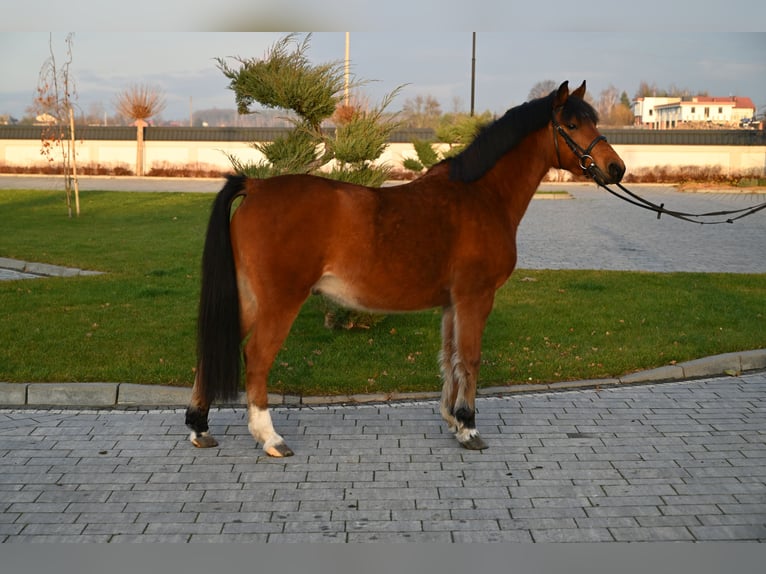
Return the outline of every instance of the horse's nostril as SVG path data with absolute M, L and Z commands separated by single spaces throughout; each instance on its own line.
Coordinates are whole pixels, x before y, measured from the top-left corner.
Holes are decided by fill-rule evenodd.
M 608 169 L 610 176 L 615 182 L 619 182 L 622 178 L 625 171 L 625 167 L 621 164 L 614 162 L 609 164 Z

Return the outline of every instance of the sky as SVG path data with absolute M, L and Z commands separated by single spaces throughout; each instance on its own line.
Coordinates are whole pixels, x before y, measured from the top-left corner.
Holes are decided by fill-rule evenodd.
M 167 104 L 161 119 L 186 121 L 191 111 L 212 108 L 234 109 L 234 95 L 215 58 L 260 58 L 285 32 L 237 32 L 241 29 L 292 29 L 313 23 L 318 31 L 365 21 L 367 31 L 350 32 L 351 74 L 368 81 L 361 94 L 374 104 L 398 86 L 404 86 L 388 110 L 396 111 L 410 98 L 419 95 L 436 97 L 444 111 L 468 110 L 471 94 L 472 35 L 470 25 L 485 24 L 476 35 L 476 74 L 475 111 L 500 113 L 527 100 L 531 88 L 541 80 L 568 81 L 573 88 L 586 79 L 589 93 L 595 98 L 610 85 L 632 98 L 643 80 L 663 90 L 673 86 L 720 96 L 749 96 L 761 111 L 766 105 L 766 33 L 750 24 L 758 20 L 766 28 L 766 8 L 750 6 L 748 0 L 729 0 L 730 7 L 747 6 L 747 17 L 732 20 L 739 25 L 728 31 L 716 18 L 697 18 L 686 11 L 683 26 L 649 16 L 668 3 L 655 0 L 614 8 L 615 2 L 562 3 L 560 12 L 552 0 L 532 7 L 516 0 L 459 2 L 462 9 L 472 8 L 464 18 L 449 10 L 450 0 L 413 2 L 356 0 L 344 19 L 335 20 L 307 0 L 218 0 L 216 12 L 208 0 L 202 0 L 179 23 L 178 12 L 158 12 L 145 19 L 139 9 L 125 18 L 110 17 L 94 8 L 106 4 L 92 0 L 72 0 L 95 11 L 87 19 L 71 22 L 74 33 L 71 72 L 77 87 L 77 105 L 86 113 L 98 107 L 112 115 L 116 94 L 133 84 L 151 84 L 163 90 Z M 53 12 L 45 12 L 54 22 L 36 20 L 22 32 L 14 29 L 14 17 L 29 24 L 26 3 L 14 3 L 12 18 L 0 24 L 0 113 L 22 118 L 34 98 L 40 67 L 49 55 L 49 36 L 59 63 L 64 61 L 66 32 L 46 32 L 52 22 L 58 30 L 70 23 Z M 344 60 L 345 32 L 319 31 L 312 35 L 308 56 L 315 63 Z M 587 17 L 567 18 L 563 7 L 581 6 Z M 669 11 L 701 6 L 693 0 L 677 0 Z M 302 7 L 286 20 L 278 6 Z M 448 14 L 440 24 L 434 24 L 433 11 L 439 9 Z M 332 8 L 345 0 L 326 0 Z M 616 19 L 625 22 L 618 29 L 611 23 Z M 166 0 L 163 5 L 181 4 L 176 0 Z M 134 5 L 147 4 L 148 0 L 134 0 Z

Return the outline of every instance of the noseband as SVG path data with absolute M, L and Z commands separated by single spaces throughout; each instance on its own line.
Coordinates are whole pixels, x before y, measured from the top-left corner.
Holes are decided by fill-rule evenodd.
M 577 144 L 557 120 L 554 112 L 552 119 L 552 125 L 554 129 L 554 141 L 558 165 L 561 167 L 561 163 L 557 133 L 558 133 L 570 149 L 579 160 L 579 164 L 584 174 L 596 180 L 594 173 L 598 169 L 593 158 L 590 154 L 594 147 L 601 141 L 606 141 L 607 138 L 603 135 L 599 135 L 589 144 L 587 148 L 583 148 Z

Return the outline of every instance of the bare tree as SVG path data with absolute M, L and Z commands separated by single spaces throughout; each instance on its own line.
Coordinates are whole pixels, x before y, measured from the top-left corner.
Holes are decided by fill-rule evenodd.
M 117 110 L 120 115 L 134 122 L 137 129 L 137 149 L 136 176 L 144 176 L 144 129 L 148 124 L 147 120 L 159 114 L 165 108 L 166 102 L 161 88 L 145 84 L 133 84 L 117 95 L 116 106 Z
M 79 189 L 77 177 L 73 102 L 76 98 L 76 91 L 73 77 L 70 72 L 72 57 L 73 32 L 65 36 L 66 56 L 62 67 L 57 66 L 52 35 L 49 35 L 49 58 L 43 63 L 39 75 L 37 93 L 31 109 L 35 116 L 46 126 L 42 132 L 42 144 L 41 153 L 48 158 L 49 162 L 53 162 L 57 147 L 60 152 L 63 171 L 68 215 L 72 218 L 72 195 L 74 195 L 75 211 L 76 215 L 80 215 Z
M 660 89 L 654 82 L 650 84 L 646 81 L 642 79 L 636 92 L 636 97 L 683 97 L 695 95 L 701 96 L 705 96 L 709 95 L 707 91 L 702 91 L 694 92 L 688 88 L 679 87 L 672 83 L 667 89 Z
M 538 82 L 533 86 L 528 95 L 528 100 L 532 100 L 546 96 L 558 87 L 555 81 L 551 80 L 544 80 Z
M 619 93 L 616 87 L 610 84 L 607 88 L 601 91 L 596 107 L 599 116 L 604 120 L 608 120 L 614 107 L 619 103 Z
M 440 105 L 437 99 L 430 94 L 423 96 L 419 94 L 413 98 L 409 98 L 405 101 L 402 109 L 403 125 L 415 128 L 436 128 L 442 113 Z

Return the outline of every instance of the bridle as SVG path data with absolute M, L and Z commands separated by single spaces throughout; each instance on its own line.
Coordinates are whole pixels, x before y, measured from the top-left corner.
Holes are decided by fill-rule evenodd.
M 605 177 L 593 158 L 590 154 L 596 145 L 602 141 L 607 141 L 606 137 L 600 134 L 585 148 L 581 147 L 569 134 L 556 119 L 556 113 L 560 108 L 553 111 L 552 122 L 554 143 L 558 167 L 562 167 L 558 141 L 560 136 L 578 160 L 583 173 L 611 194 L 633 205 L 655 212 L 658 220 L 664 214 L 686 221 L 701 224 L 709 224 L 732 223 L 737 220 L 762 210 L 766 208 L 766 202 L 760 203 L 750 207 L 736 210 L 719 211 L 695 214 L 665 209 L 664 202 L 658 205 L 632 192 L 623 186 L 619 182 L 615 184 L 625 195 L 615 191 L 607 186 Z M 725 218 L 713 221 L 702 221 L 700 218 L 723 217 Z
M 595 175 L 600 171 L 591 155 L 593 149 L 600 141 L 607 141 L 606 137 L 600 134 L 594 138 L 586 148 L 582 148 L 569 134 L 561 125 L 556 118 L 557 109 L 554 109 L 552 120 L 554 143 L 558 165 L 561 169 L 561 161 L 557 134 L 561 137 L 579 161 L 579 165 L 583 172 L 583 174 L 588 176 L 598 183 L 600 179 Z

